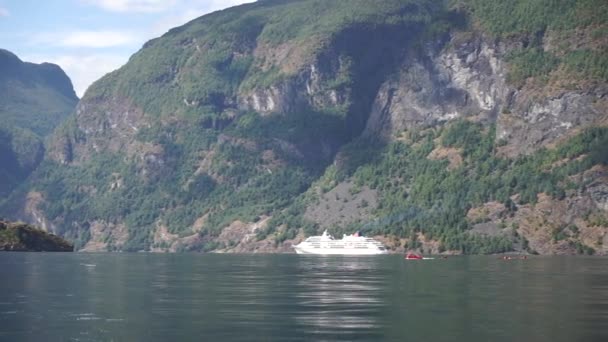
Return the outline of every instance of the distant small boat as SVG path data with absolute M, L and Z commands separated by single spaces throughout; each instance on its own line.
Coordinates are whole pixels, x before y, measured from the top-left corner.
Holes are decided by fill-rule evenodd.
M 414 253 L 407 253 L 405 257 L 405 259 L 410 260 L 420 260 L 425 259 L 422 256 Z

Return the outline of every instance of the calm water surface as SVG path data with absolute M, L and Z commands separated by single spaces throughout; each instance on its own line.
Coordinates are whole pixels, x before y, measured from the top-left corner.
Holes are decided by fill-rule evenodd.
M 286 341 L 290 340 L 457 341 L 608 341 L 608 259 L 596 257 L 537 257 L 526 260 L 503 261 L 493 257 L 453 257 L 447 260 L 407 261 L 396 255 L 371 257 L 322 257 L 289 255 L 99 254 L 0 253 L 0 341 Z

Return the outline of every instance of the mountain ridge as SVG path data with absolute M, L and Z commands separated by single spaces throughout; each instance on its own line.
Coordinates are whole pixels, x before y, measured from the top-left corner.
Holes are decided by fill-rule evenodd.
M 3 95 L 0 101 L 0 114 L 2 118 L 0 125 L 0 170 L 3 180 L 0 184 L 0 194 L 4 196 L 26 179 L 29 174 L 37 167 L 42 160 L 45 152 L 44 140 L 72 111 L 78 100 L 69 78 L 58 65 L 48 63 L 36 64 L 22 61 L 14 54 L 8 50 L 0 49 L 0 91 Z
M 584 13 L 591 2 L 560 1 L 557 11 L 543 17 L 520 1 L 503 5 L 474 1 L 396 1 L 351 3 L 306 1 L 262 1 L 204 16 L 149 42 L 120 69 L 97 81 L 86 93 L 72 117 L 53 135 L 47 160 L 32 180 L 32 191 L 20 194 L 21 215 L 74 240 L 84 250 L 240 250 L 289 250 L 290 244 L 325 227 L 337 233 L 362 226 L 368 234 L 394 236 L 394 248 L 424 248 L 434 252 L 488 253 L 515 250 L 546 253 L 604 252 L 603 241 L 606 215 L 601 197 L 604 182 L 585 184 L 589 169 L 602 174 L 606 119 L 606 76 L 602 74 L 604 42 L 593 39 L 564 55 L 557 55 L 553 37 L 569 37 L 582 27 L 599 32 L 606 27 L 601 16 L 606 6 L 597 1 L 599 14 L 579 20 L 569 13 Z M 555 200 L 572 202 L 567 216 L 538 215 L 540 203 L 545 203 Z M 486 19 L 501 9 L 512 13 L 516 23 L 488 29 Z M 539 231 L 532 229 L 536 220 L 545 221 Z M 555 24 L 567 17 L 569 25 Z

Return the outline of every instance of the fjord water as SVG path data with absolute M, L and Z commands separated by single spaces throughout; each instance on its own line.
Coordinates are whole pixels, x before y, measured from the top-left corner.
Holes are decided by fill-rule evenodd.
M 533 257 L 527 260 L 500 260 L 495 257 L 452 257 L 446 260 L 405 261 L 398 255 L 367 257 L 329 257 L 286 255 L 123 254 L 3 253 L 0 257 L 0 341 L 194 341 L 277 340 L 466 341 L 608 341 L 608 259 L 596 257 Z

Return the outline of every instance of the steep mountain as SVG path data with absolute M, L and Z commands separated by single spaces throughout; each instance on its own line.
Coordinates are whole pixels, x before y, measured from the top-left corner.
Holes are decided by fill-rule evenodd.
M 30 190 L 15 193 L 4 210 L 77 242 L 75 247 L 86 250 L 165 251 L 195 250 L 258 251 L 288 251 L 292 243 L 327 228 L 335 234 L 356 229 L 379 237 L 396 250 L 421 248 L 434 252 L 490 253 L 517 250 L 542 253 L 604 253 L 608 240 L 608 151 L 608 40 L 608 5 L 601 0 L 481 1 L 392 0 L 382 1 L 263 0 L 200 17 L 145 44 L 125 66 L 94 83 L 79 103 L 75 114 L 53 135 L 48 157 L 32 177 Z
M 0 49 L 0 92 L 4 95 L 0 99 L 0 113 L 4 124 L 29 130 L 42 137 L 46 136 L 52 132 L 54 128 L 70 114 L 78 101 L 71 82 L 69 78 L 59 66 L 49 63 L 35 64 L 21 61 L 17 56 L 6 50 Z
M 0 109 L 0 163 L 0 195 L 5 196 L 16 185 L 23 181 L 42 160 L 44 153 L 43 139 L 52 132 L 54 128 L 72 112 L 78 101 L 70 80 L 60 67 L 50 63 L 36 64 L 22 62 L 17 56 L 6 50 L 0 49 Z

